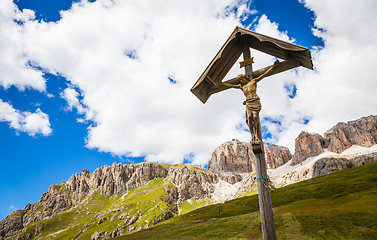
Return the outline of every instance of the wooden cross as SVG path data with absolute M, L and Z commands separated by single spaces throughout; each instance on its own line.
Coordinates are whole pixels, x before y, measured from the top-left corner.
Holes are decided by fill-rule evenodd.
M 228 39 L 192 88 L 191 91 L 195 95 L 204 103 L 208 100 L 211 95 L 225 90 L 231 88 L 239 88 L 244 92 L 246 99 L 244 103 L 246 106 L 246 120 L 252 136 L 251 142 L 255 156 L 255 165 L 262 230 L 264 240 L 275 240 L 276 236 L 270 192 L 263 143 L 259 118 L 260 104 L 259 98 L 256 94 L 256 87 L 258 82 L 265 77 L 297 67 L 302 66 L 311 69 L 313 69 L 310 53 L 308 49 L 297 45 L 276 39 L 244 29 L 236 27 Z M 254 71 L 252 68 L 253 58 L 251 58 L 250 47 L 283 60 L 282 62 L 277 61 L 273 65 Z M 243 53 L 243 62 L 240 63 L 240 67 L 245 67 L 245 75 L 240 75 L 227 81 L 223 81 L 224 78 L 240 56 Z

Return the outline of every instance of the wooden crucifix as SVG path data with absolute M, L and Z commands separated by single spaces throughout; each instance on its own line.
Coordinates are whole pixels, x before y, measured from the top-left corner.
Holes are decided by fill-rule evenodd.
M 268 76 L 301 66 L 311 69 L 313 69 L 310 53 L 308 49 L 297 45 L 276 39 L 244 29 L 237 27 L 236 28 L 195 84 L 191 90 L 204 104 L 212 94 L 220 92 L 230 88 L 238 88 L 242 90 L 246 98 L 244 104 L 246 107 L 246 121 L 251 133 L 251 143 L 253 151 L 255 155 L 255 165 L 262 230 L 264 240 L 275 240 L 276 236 L 272 205 L 270 194 L 269 184 L 266 166 L 259 114 L 261 107 L 261 103 L 256 91 L 258 82 Z M 276 61 L 273 65 L 254 71 L 252 68 L 253 58 L 251 58 L 250 48 L 255 49 L 283 60 L 282 62 Z M 245 67 L 245 75 L 240 75 L 227 81 L 223 81 L 225 76 L 235 63 L 242 53 L 244 62 L 239 63 L 241 67 Z

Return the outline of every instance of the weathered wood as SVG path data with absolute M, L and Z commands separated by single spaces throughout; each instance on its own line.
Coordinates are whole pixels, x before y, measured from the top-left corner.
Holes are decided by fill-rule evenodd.
M 223 53 L 224 54 L 228 56 L 227 58 L 220 58 L 217 60 L 220 64 L 215 64 L 218 66 L 213 68 L 209 71 L 208 75 L 211 75 L 211 77 L 215 82 L 219 83 L 221 81 L 217 81 L 220 79 L 222 80 L 226 75 L 238 59 L 240 56 L 242 52 L 242 50 L 239 45 L 235 44 L 234 44 L 227 46 L 229 47 L 233 47 L 230 49 L 226 48 Z
M 192 94 L 193 92 L 204 104 L 212 94 L 225 90 L 231 87 L 237 88 L 240 87 L 246 98 L 246 111 L 247 123 L 252 135 L 253 150 L 255 154 L 255 164 L 261 220 L 263 235 L 263 240 L 276 240 L 276 236 L 272 205 L 262 139 L 260 120 L 258 116 L 261 106 L 256 92 L 257 82 L 266 77 L 300 66 L 313 69 L 310 52 L 307 48 L 273 38 L 244 29 L 237 27 L 233 32 L 210 63 L 191 89 Z M 274 65 L 254 71 L 252 69 L 252 63 L 250 47 L 286 61 L 280 62 L 276 61 Z M 237 78 L 233 78 L 223 82 L 224 78 L 241 54 L 242 52 L 244 61 L 240 65 L 245 67 L 245 73 L 246 77 L 242 75 Z M 258 78 L 250 81 L 247 80 Z M 222 82 L 229 85 L 221 84 Z
M 283 61 L 279 63 L 279 65 L 269 72 L 265 77 L 266 77 L 282 72 L 289 70 L 296 67 L 300 66 L 299 60 L 295 59 L 288 59 L 290 60 Z M 217 84 L 209 88 L 209 94 L 214 94 L 231 88 L 226 86 Z M 251 73 L 252 78 L 256 78 L 258 77 L 272 67 L 274 65 L 271 65 L 264 68 L 259 69 Z M 231 84 L 238 84 L 237 77 L 224 81 L 224 83 Z
M 216 93 L 229 89 L 230 87 L 223 85 L 216 85 L 212 87 L 209 91 L 209 92 L 211 95 L 215 93 Z M 238 82 L 237 78 L 233 78 L 231 79 L 226 81 L 223 83 L 232 84 L 238 84 Z
M 263 237 L 264 240 L 276 240 L 276 234 L 273 213 L 272 204 L 270 194 L 269 185 L 267 172 L 263 146 L 263 140 L 261 134 L 261 126 L 259 123 L 259 138 L 261 142 L 262 153 L 255 153 L 255 168 L 257 180 L 258 195 L 259 201 L 261 221 Z M 250 48 L 246 45 L 243 50 L 243 56 L 244 60 L 250 58 Z M 252 79 L 252 69 L 251 65 L 245 67 L 245 75 Z
M 257 181 L 258 195 L 260 211 L 262 231 L 264 240 L 277 240 L 276 234 L 274 220 L 272 205 L 269 186 L 268 176 L 266 168 L 266 163 L 263 146 L 262 136 L 258 136 L 261 140 L 262 153 L 255 153 L 255 164 Z
M 310 53 L 308 49 L 294 44 L 276 39 L 244 29 L 237 27 L 236 28 L 212 60 L 205 70 L 191 89 L 191 92 L 199 98 L 204 104 L 212 94 L 219 91 L 212 89 L 212 84 L 206 80 L 206 76 L 208 76 L 217 84 L 223 81 L 224 78 L 239 57 L 242 52 L 242 48 L 244 44 L 241 44 L 237 36 L 241 36 L 249 47 L 269 54 L 283 60 L 297 59 L 300 67 L 301 66 L 311 69 L 313 68 Z
M 206 79 L 208 83 L 209 83 L 213 86 L 214 86 L 217 84 L 207 75 L 205 79 Z
M 240 68 L 244 67 L 253 63 L 254 63 L 253 58 L 251 58 L 246 60 L 245 60 L 241 62 L 240 63 Z
M 290 59 L 281 62 L 264 77 L 266 77 L 282 72 L 292 69 L 301 65 L 298 59 Z M 273 66 L 274 65 L 270 65 L 270 66 L 265 67 L 252 72 L 252 77 L 254 78 L 258 77 L 263 74 L 267 70 Z

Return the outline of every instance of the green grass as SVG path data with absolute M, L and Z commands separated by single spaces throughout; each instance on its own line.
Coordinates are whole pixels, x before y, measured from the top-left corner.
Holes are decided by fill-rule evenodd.
M 258 194 L 258 192 L 257 185 L 255 184 L 253 184 L 247 191 L 237 198 L 249 196 L 252 196 Z
M 192 211 L 199 208 L 213 204 L 213 202 L 208 198 L 204 199 L 200 199 L 198 200 L 194 199 L 190 199 L 185 201 L 180 205 L 181 213 L 182 214 L 184 214 Z
M 377 163 L 345 170 L 288 186 L 272 191 L 272 201 L 274 210 L 276 229 L 278 239 L 377 239 Z M 170 209 L 164 200 L 168 197 L 165 189 L 173 186 L 169 182 L 160 178 L 148 182 L 131 190 L 126 195 L 115 195 L 108 197 L 95 192 L 86 196 L 83 203 L 68 211 L 44 220 L 32 223 L 14 238 L 23 239 L 32 239 L 37 235 L 38 239 L 89 239 L 94 232 L 103 231 L 110 232 L 125 224 L 126 219 L 119 220 L 120 214 L 139 215 L 139 220 L 130 226 L 136 229 L 151 225 L 157 220 L 159 216 Z M 184 202 L 181 206 L 182 211 L 187 213 L 170 219 L 148 229 L 122 236 L 117 239 L 262 239 L 258 201 L 258 195 L 251 195 L 238 198 L 225 203 L 212 205 L 193 210 L 208 203 L 204 200 L 200 201 Z M 115 212 L 105 212 L 117 209 L 123 206 L 123 210 Z M 104 222 L 98 225 L 98 219 L 107 218 Z M 55 190 L 62 191 L 66 190 L 55 185 Z M 246 195 L 255 193 L 255 189 L 250 189 Z M 103 214 L 96 218 L 96 214 Z
M 377 163 L 349 169 L 295 184 L 272 191 L 272 197 L 277 235 L 278 239 L 377 239 Z M 220 204 L 204 207 L 161 223 L 154 227 L 124 236 L 120 239 L 249 239 L 262 239 L 257 195 L 239 198 Z
M 160 178 L 158 178 L 131 190 L 127 194 L 121 195 L 105 196 L 95 192 L 86 196 L 87 203 L 80 204 L 76 207 L 66 212 L 54 216 L 50 218 L 32 223 L 17 236 L 20 239 L 33 239 L 37 234 L 39 239 L 89 239 L 94 232 L 99 231 L 111 232 L 125 224 L 126 219 L 118 220 L 121 214 L 127 213 L 131 216 L 138 215 L 140 219 L 130 226 L 136 228 L 143 227 L 156 221 L 160 215 L 169 210 L 167 203 L 163 201 L 167 196 L 164 188 L 171 186 L 171 183 Z M 113 210 L 121 208 L 123 205 L 124 211 L 110 212 Z M 102 218 L 108 218 L 100 224 L 97 223 Z M 99 217 L 94 217 L 98 214 L 102 215 Z
M 150 162 L 153 164 L 159 165 L 169 170 L 172 165 L 170 164 L 163 164 Z

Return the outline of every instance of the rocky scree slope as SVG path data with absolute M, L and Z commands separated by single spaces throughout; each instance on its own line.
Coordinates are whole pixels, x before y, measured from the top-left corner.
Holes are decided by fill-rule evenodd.
M 377 162 L 377 145 L 373 145 L 372 147 L 363 147 L 355 145 L 339 154 L 331 152 L 326 150 L 318 156 L 308 158 L 299 164 L 295 165 L 291 165 L 292 160 L 288 162 L 284 165 L 276 169 L 267 170 L 274 187 L 278 188 L 298 182 L 342 170 L 372 163 Z
M 357 120 L 337 124 L 329 130 L 322 136 L 316 133 L 301 132 L 295 142 L 295 152 L 291 160 L 282 166 L 268 171 L 270 177 L 275 187 L 280 187 L 300 181 L 341 170 L 370 163 L 377 161 L 377 116 L 370 116 L 361 118 Z
M 275 145 L 264 145 L 267 168 L 274 187 L 281 187 L 293 183 L 344 169 L 353 167 L 377 161 L 377 116 L 372 115 L 356 120 L 337 124 L 329 130 L 322 136 L 316 133 L 301 132 L 295 141 L 295 152 L 293 157 L 287 148 Z M 213 152 L 211 161 L 208 167 L 209 170 L 217 173 L 223 179 L 233 184 L 242 180 L 240 189 L 243 189 L 242 193 L 235 194 L 236 197 L 248 191 L 252 191 L 254 183 L 252 179 L 247 180 L 244 173 L 255 171 L 254 161 L 255 157 L 249 144 L 235 140 L 224 143 Z

